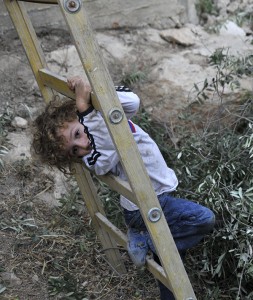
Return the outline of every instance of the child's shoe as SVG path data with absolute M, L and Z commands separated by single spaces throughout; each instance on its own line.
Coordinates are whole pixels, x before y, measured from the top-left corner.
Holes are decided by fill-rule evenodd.
M 147 234 L 144 232 L 138 230 L 133 228 L 129 228 L 127 232 L 128 240 L 127 247 L 128 253 L 133 262 L 137 267 L 141 267 L 145 265 L 146 260 L 146 256 L 149 249 L 147 241 Z

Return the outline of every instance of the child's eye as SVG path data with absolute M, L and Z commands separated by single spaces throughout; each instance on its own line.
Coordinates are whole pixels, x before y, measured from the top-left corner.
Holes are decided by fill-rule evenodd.
M 78 138 L 80 135 L 80 130 L 79 129 L 75 131 L 75 138 Z

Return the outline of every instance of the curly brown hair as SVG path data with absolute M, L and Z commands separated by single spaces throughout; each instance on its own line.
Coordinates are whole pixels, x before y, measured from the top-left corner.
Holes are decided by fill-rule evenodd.
M 59 129 L 64 127 L 64 123 L 74 121 L 77 117 L 76 110 L 75 101 L 67 98 L 60 99 L 59 97 L 55 97 L 46 107 L 44 112 L 35 119 L 34 124 L 32 147 L 32 152 L 39 157 L 42 162 L 52 167 L 54 166 L 56 167 L 65 174 L 71 173 L 69 171 L 70 162 L 74 160 L 65 153 L 64 148 L 64 137 L 59 135 Z

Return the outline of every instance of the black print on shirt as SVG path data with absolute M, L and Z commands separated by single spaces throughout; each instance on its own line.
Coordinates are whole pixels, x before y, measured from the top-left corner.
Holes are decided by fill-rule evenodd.
M 131 89 L 125 86 L 115 86 L 116 91 L 121 92 L 132 92 Z
M 82 119 L 80 116 L 79 121 L 84 127 L 84 132 L 86 133 L 91 145 L 93 150 L 91 154 L 91 156 L 89 156 L 87 160 L 89 165 L 91 166 L 95 164 L 97 160 L 101 155 L 101 153 L 96 150 L 96 147 L 94 139 L 92 134 L 89 133 L 88 127 L 83 124 Z

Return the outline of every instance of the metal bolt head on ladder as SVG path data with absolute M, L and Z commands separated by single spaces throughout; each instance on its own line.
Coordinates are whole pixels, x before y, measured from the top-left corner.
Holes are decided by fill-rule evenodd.
M 67 12 L 72 13 L 77 13 L 81 8 L 81 1 L 79 0 L 65 0 L 64 3 L 64 7 Z

